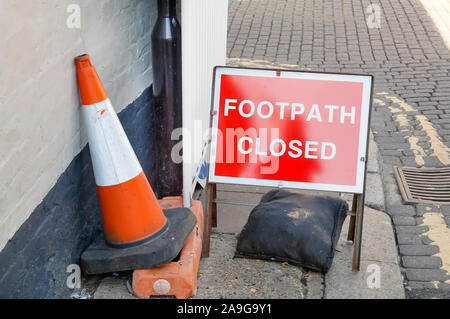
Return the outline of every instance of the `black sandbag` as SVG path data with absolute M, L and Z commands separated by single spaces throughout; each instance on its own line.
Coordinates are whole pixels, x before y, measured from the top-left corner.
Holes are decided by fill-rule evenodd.
M 252 210 L 246 224 L 238 236 L 238 240 L 235 257 L 281 261 L 323 272 L 327 272 L 331 266 L 334 256 L 335 249 L 348 209 L 347 203 L 342 199 L 326 196 L 321 196 L 293 193 L 283 190 L 274 190 L 265 194 L 258 205 Z

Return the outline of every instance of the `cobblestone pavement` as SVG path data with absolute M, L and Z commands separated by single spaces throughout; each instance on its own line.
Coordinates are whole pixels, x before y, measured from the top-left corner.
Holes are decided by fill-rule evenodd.
M 431 0 L 336 0 L 330 1 L 308 0 L 229 0 L 228 55 L 230 65 L 275 65 L 290 68 L 335 72 L 368 73 L 375 76 L 375 89 L 371 127 L 382 156 L 382 175 L 385 188 L 386 208 L 394 223 L 407 296 L 411 298 L 450 298 L 450 205 L 403 205 L 393 173 L 393 166 L 440 167 L 449 165 L 448 153 L 450 142 L 450 54 L 443 38 L 437 28 L 421 3 Z M 368 7 L 372 2 L 380 8 L 380 27 L 376 28 L 377 24 L 376 13 Z

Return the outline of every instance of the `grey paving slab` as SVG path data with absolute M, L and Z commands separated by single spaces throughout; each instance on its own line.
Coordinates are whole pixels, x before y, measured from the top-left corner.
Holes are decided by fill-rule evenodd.
M 198 288 L 196 298 L 230 298 L 255 299 L 259 298 L 278 299 L 304 299 L 307 294 L 307 281 L 304 277 L 305 273 L 301 268 L 284 263 L 264 261 L 251 259 L 233 258 L 236 244 L 236 239 L 233 235 L 221 233 L 213 233 L 211 239 L 211 253 L 209 258 L 202 259 L 200 265 L 199 270 L 200 276 L 198 280 Z M 319 281 L 316 285 L 320 285 L 322 280 L 321 276 L 317 276 L 313 279 Z
M 361 261 L 361 268 L 364 271 L 356 272 L 340 267 L 336 267 L 330 271 L 329 276 L 326 280 L 325 299 L 404 299 L 405 295 L 401 276 L 398 265 L 387 263 L 376 263 L 369 261 Z M 379 269 L 380 277 L 380 287 L 374 286 L 369 287 L 368 282 L 374 271 L 373 265 Z M 334 264 L 341 264 L 348 260 L 350 254 L 337 253 L 335 257 Z
M 359 272 L 355 272 L 351 270 L 351 262 L 353 254 L 353 246 L 346 241 L 346 237 L 348 226 L 348 217 L 344 224 L 340 239 L 336 249 L 335 259 L 331 268 L 325 277 L 325 298 L 330 299 L 381 299 L 388 298 L 401 299 L 405 298 L 402 278 L 398 261 L 398 257 L 392 225 L 389 216 L 382 212 L 366 207 L 363 228 L 363 239 L 361 257 L 361 267 Z M 379 272 L 379 286 L 371 279 L 375 271 Z
M 94 294 L 94 299 L 137 299 L 137 297 L 133 296 L 129 291 L 127 287 L 127 282 L 131 279 L 121 276 L 119 277 L 108 277 L 103 279 L 96 290 Z

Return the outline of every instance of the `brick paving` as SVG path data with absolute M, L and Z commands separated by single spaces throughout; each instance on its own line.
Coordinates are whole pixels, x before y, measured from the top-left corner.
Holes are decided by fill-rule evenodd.
M 393 166 L 438 167 L 449 166 L 448 153 L 450 142 L 450 52 L 441 36 L 443 34 L 448 43 L 448 33 L 439 31 L 419 0 L 380 1 L 352 0 L 321 1 L 317 0 L 229 0 L 228 55 L 230 64 L 244 65 L 254 63 L 320 71 L 336 72 L 369 73 L 375 76 L 375 89 L 371 127 L 382 158 L 382 170 L 387 212 L 392 218 L 397 238 L 407 296 L 411 298 L 450 297 L 450 282 L 448 253 L 449 247 L 450 205 L 403 205 L 393 173 Z M 369 18 L 373 13 L 367 9 L 372 2 L 380 7 L 380 28 L 368 28 L 378 20 Z M 447 227 L 440 228 L 441 236 L 437 243 L 435 224 L 428 222 L 431 215 L 438 216 Z

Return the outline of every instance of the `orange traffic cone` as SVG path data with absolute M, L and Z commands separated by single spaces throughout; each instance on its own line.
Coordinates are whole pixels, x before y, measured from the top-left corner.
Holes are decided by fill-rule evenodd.
M 163 212 L 140 165 L 100 80 L 95 69 L 92 65 L 88 55 L 82 55 L 75 59 L 82 106 L 82 112 L 86 127 L 93 167 L 104 228 L 104 238 L 97 239 L 82 255 L 82 265 L 87 273 L 99 273 L 157 266 L 165 263 L 176 257 L 193 228 L 195 224 L 195 218 L 189 209 L 178 210 L 176 214 Z

